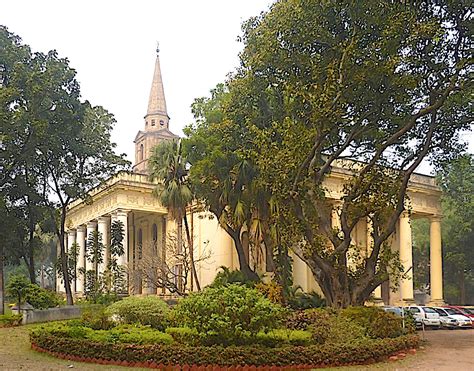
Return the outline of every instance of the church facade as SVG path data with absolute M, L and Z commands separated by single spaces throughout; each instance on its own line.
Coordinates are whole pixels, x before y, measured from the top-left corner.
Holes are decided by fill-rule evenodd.
M 156 183 L 151 182 L 147 175 L 147 161 L 154 146 L 161 141 L 178 138 L 170 129 L 159 58 L 157 54 L 144 127 L 135 137 L 135 162 L 132 173 L 124 172 L 118 174 L 90 192 L 92 202 L 75 201 L 68 210 L 66 224 L 68 230 L 67 239 L 68 248 L 77 243 L 79 250 L 76 269 L 93 269 L 85 256 L 87 236 L 95 231 L 99 232 L 106 250 L 104 262 L 98 268 L 99 272 L 104 271 L 108 261 L 111 223 L 116 219 L 124 225 L 124 253 L 117 262 L 125 267 L 129 273 L 128 285 L 130 294 L 163 295 L 167 294 L 166 290 L 133 272 L 144 256 L 162 256 L 166 248 L 168 235 L 176 232 L 177 225 L 168 215 L 167 209 L 161 205 L 153 193 Z M 414 303 L 412 238 L 410 218 L 426 218 L 430 220 L 430 260 L 431 304 L 443 303 L 440 190 L 432 177 L 416 174 L 411 177 L 408 192 L 411 210 L 410 215 L 404 213 L 399 219 L 396 230 L 391 239 L 392 249 L 399 252 L 400 259 L 406 273 L 405 278 L 400 280 L 397 291 L 392 293 L 389 283 L 376 289 L 373 296 L 377 302 L 389 305 L 402 305 Z M 211 283 L 221 266 L 238 269 L 238 260 L 231 237 L 222 229 L 212 214 L 201 210 L 190 210 L 188 215 L 195 257 L 208 256 L 197 264 L 197 273 L 201 286 Z M 334 200 L 334 228 L 338 223 L 338 200 L 342 197 L 343 187 L 349 176 L 345 170 L 335 167 L 325 182 L 327 197 Z M 310 270 L 302 260 L 294 256 L 293 271 L 294 283 L 307 292 L 320 290 Z M 371 244 L 370 223 L 359 223 L 354 233 L 354 243 L 367 251 Z M 84 277 L 77 273 L 77 278 L 72 284 L 73 291 L 79 296 L 84 293 Z M 256 270 L 265 276 L 265 263 L 260 262 Z M 58 280 L 58 290 L 63 292 L 62 281 Z

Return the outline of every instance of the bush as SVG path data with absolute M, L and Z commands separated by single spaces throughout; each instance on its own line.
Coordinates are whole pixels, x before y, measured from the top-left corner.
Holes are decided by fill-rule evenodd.
M 308 325 L 308 329 L 312 334 L 312 339 L 317 344 L 344 344 L 351 343 L 355 344 L 366 339 L 366 329 L 358 324 L 346 318 L 339 316 L 333 315 L 328 317 L 327 322 L 323 323 Z
M 144 362 L 149 366 L 156 367 L 160 364 L 167 365 L 209 365 L 230 366 L 253 365 L 258 366 L 269 365 L 294 367 L 300 365 L 323 366 L 364 363 L 379 360 L 399 350 L 416 347 L 421 339 L 416 335 L 407 335 L 392 339 L 365 339 L 359 343 L 331 344 L 304 346 L 288 346 L 272 348 L 267 348 L 259 346 L 231 346 L 227 347 L 217 346 L 208 347 L 202 346 L 193 347 L 177 343 L 169 344 L 141 345 L 99 342 L 86 339 L 70 338 L 54 335 L 47 331 L 37 331 L 31 331 L 30 338 L 33 346 L 71 357 L 80 357 L 89 361 L 96 359 L 110 360 L 116 364 L 120 362 L 128 362 L 133 363 Z
M 271 301 L 274 303 L 280 304 L 284 304 L 283 290 L 282 286 L 278 285 L 276 282 L 270 281 L 272 282 L 266 283 L 260 282 L 255 285 L 255 288 Z
M 10 314 L 6 314 L 4 315 L 0 315 L 0 328 L 5 327 L 11 327 L 20 325 L 22 321 L 22 314 L 16 315 Z
M 221 266 L 219 271 L 213 281 L 209 287 L 218 287 L 227 286 L 232 284 L 236 284 L 245 285 L 251 287 L 255 284 L 255 281 L 250 280 L 239 270 L 231 270 L 227 267 Z
M 116 327 L 109 330 L 94 330 L 88 327 L 81 326 L 70 321 L 66 322 L 51 323 L 35 328 L 31 331 L 32 336 L 37 336 L 41 337 L 50 335 L 56 337 L 71 339 L 77 339 L 88 340 L 92 342 L 115 344 L 130 344 L 139 345 L 162 344 L 172 344 L 173 338 L 169 335 L 150 328 L 151 327 L 125 325 Z
M 326 304 L 325 299 L 323 298 L 317 293 L 313 291 L 309 293 L 301 292 L 292 292 L 288 299 L 288 304 L 292 309 L 297 310 L 301 310 L 324 307 Z
M 185 327 L 168 327 L 165 332 L 171 336 L 176 342 L 192 346 L 197 346 L 202 345 L 203 340 L 200 335 L 196 329 L 192 329 Z
M 313 344 L 312 333 L 308 331 L 298 330 L 277 329 L 266 333 L 264 332 L 260 332 L 256 335 L 255 342 L 258 344 L 268 347 L 289 346 L 287 345 L 302 346 L 307 346 Z
M 209 287 L 198 293 L 193 293 L 179 302 L 175 309 L 177 319 L 183 325 L 196 330 L 210 342 L 218 344 L 241 344 L 248 336 L 252 336 L 261 331 L 265 331 L 276 328 L 280 325 L 285 310 L 279 305 L 273 303 L 256 290 L 241 285 L 233 284 L 227 286 L 210 288 Z
M 114 303 L 108 308 L 107 313 L 112 316 L 116 316 L 119 321 L 124 324 L 135 324 L 148 325 L 154 328 L 164 330 L 166 323 L 166 319 L 168 315 L 169 309 L 166 303 L 156 296 L 138 297 L 132 296 Z
M 402 319 L 394 314 L 383 311 L 381 308 L 375 307 L 349 307 L 341 311 L 341 316 L 354 322 L 365 328 L 367 336 L 374 338 L 393 338 L 402 335 L 404 331 L 403 328 Z
M 80 323 L 84 326 L 96 330 L 108 330 L 114 326 L 114 322 L 110 320 L 109 314 L 105 306 L 98 305 L 94 305 L 89 307 L 84 307 L 81 314 L 81 319 Z
M 56 293 L 42 288 L 40 286 L 33 284 L 29 284 L 25 291 L 24 300 L 30 304 L 36 309 L 44 309 L 53 308 L 59 306 L 62 302 L 62 297 Z
M 286 327 L 290 329 L 299 330 L 306 330 L 310 326 L 329 327 L 329 320 L 331 316 L 335 316 L 337 312 L 329 308 L 327 309 L 309 309 L 302 311 L 292 312 L 288 318 L 286 322 Z

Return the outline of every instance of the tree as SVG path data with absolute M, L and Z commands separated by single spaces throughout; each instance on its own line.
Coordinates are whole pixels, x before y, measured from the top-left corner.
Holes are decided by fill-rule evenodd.
M 156 179 L 160 181 L 155 190 L 155 194 L 163 205 L 168 209 L 168 215 L 177 222 L 177 232 L 178 254 L 183 245 L 182 232 L 182 224 L 184 219 L 185 230 L 188 243 L 189 255 L 191 263 L 192 275 L 198 291 L 201 289 L 194 261 L 194 251 L 187 218 L 187 209 L 194 197 L 189 185 L 187 177 L 188 173 L 186 159 L 183 157 L 181 141 L 171 140 L 173 141 L 163 141 L 153 148 L 152 154 L 149 160 L 150 176 L 151 181 Z
M 443 190 L 442 204 L 444 217 L 442 222 L 443 234 L 443 245 L 445 280 L 445 284 L 448 288 L 447 292 L 449 301 L 461 304 L 474 303 L 474 252 L 472 247 L 474 243 L 474 156 L 470 154 L 464 154 L 457 159 L 444 165 L 438 175 L 439 182 Z
M 397 254 L 392 253 L 388 241 L 402 212 L 407 212 L 406 195 L 410 177 L 423 160 L 430 159 L 434 162 L 451 157 L 462 148 L 457 141 L 459 130 L 467 129 L 472 119 L 472 60 L 470 54 L 472 39 L 471 10 L 467 2 L 421 1 L 414 5 L 386 0 L 372 2 L 297 0 L 280 0 L 267 11 L 243 24 L 241 65 L 226 83 L 229 93 L 222 105 L 222 121 L 210 125 L 210 129 L 225 132 L 220 148 L 236 141 L 233 150 L 256 169 L 258 189 L 268 191 L 278 208 L 277 218 L 271 220 L 278 224 L 280 239 L 309 266 L 329 305 L 339 307 L 364 304 L 374 289 L 400 270 Z M 363 253 L 351 242 L 355 226 L 368 221 L 372 226 L 372 244 L 368 253 Z M 340 199 L 332 200 L 326 194 L 326 182 L 329 175 L 339 169 L 347 176 Z M 332 224 L 332 217 L 339 219 L 337 225 Z
M 79 85 L 75 77 L 76 73 L 70 66 L 67 59 L 59 57 L 55 51 L 51 51 L 46 54 L 31 52 L 28 46 L 22 45 L 19 37 L 10 33 L 3 25 L 0 29 L 0 40 L 2 44 L 2 56 L 0 67 L 0 82 L 2 86 L 0 117 L 2 121 L 2 173 L 0 186 L 3 194 L 10 196 L 17 174 L 29 176 L 33 170 L 34 176 L 33 181 L 23 182 L 31 188 L 35 184 L 34 195 L 41 195 L 41 203 L 49 213 L 54 222 L 54 231 L 59 241 L 61 266 L 68 305 L 73 303 L 65 242 L 65 224 L 67 208 L 73 200 L 80 198 L 86 199 L 88 191 L 121 169 L 127 168 L 128 164 L 123 155 L 116 155 L 114 151 L 115 145 L 110 140 L 110 134 L 116 119 L 101 106 L 92 107 L 89 102 L 81 102 Z
M 124 254 L 123 242 L 125 233 L 124 230 L 124 226 L 122 222 L 118 220 L 114 220 L 111 224 L 110 258 L 107 269 L 108 270 L 109 280 L 107 287 L 112 289 L 115 294 L 125 294 L 128 288 L 127 281 L 125 276 L 126 272 L 124 267 L 118 264 L 118 258 Z
M 8 294 L 17 298 L 18 308 L 19 314 L 21 310 L 21 305 L 22 299 L 26 293 L 30 285 L 30 283 L 27 278 L 21 275 L 15 275 L 10 278 L 8 285 L 6 286 L 6 290 Z

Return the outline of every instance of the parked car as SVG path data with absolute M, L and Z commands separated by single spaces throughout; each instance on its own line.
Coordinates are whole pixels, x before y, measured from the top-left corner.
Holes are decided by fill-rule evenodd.
M 409 306 L 407 309 L 411 312 L 414 318 L 419 320 L 425 325 L 423 326 L 439 329 L 441 326 L 440 316 L 437 311 L 429 307 L 423 306 Z
M 420 329 L 423 327 L 423 323 L 421 319 L 421 318 L 414 317 L 412 313 L 406 308 L 394 306 L 384 306 L 383 309 L 384 311 L 389 312 L 401 317 L 405 317 L 409 320 L 414 322 L 416 329 Z
M 440 314 L 441 318 L 441 319 L 447 317 L 455 319 L 458 323 L 458 327 L 463 328 L 472 328 L 473 324 L 472 319 L 464 315 L 452 308 L 440 307 L 435 307 L 437 308 L 432 308 L 434 309 Z
M 434 307 L 432 308 L 440 315 L 441 327 L 443 328 L 454 329 L 460 327 L 460 324 L 455 316 L 450 315 L 444 308 L 440 308 Z
M 448 308 L 452 309 L 458 313 L 468 317 L 472 320 L 474 320 L 474 311 L 468 308 L 467 308 L 460 306 L 443 306 L 443 308 Z

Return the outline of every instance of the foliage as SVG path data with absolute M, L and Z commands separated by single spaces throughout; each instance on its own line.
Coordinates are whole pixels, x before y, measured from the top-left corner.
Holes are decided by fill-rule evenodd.
M 196 191 L 230 234 L 242 235 L 242 231 L 254 232 L 249 248 L 265 245 L 268 251 L 291 250 L 309 266 L 329 305 L 339 307 L 364 304 L 376 287 L 391 277 L 395 282 L 402 271 L 397 254 L 392 252 L 388 241 L 404 208 L 409 178 L 425 158 L 435 162 L 451 158 L 462 149 L 457 134 L 468 127 L 472 119 L 472 73 L 470 11 L 468 3 L 444 0 L 439 2 L 423 1 L 412 4 L 383 0 L 372 2 L 297 0 L 280 0 L 263 13 L 243 24 L 241 64 L 224 86 L 213 91 L 210 99 L 197 101 L 196 124 L 187 129 L 191 178 Z M 354 228 L 368 221 L 372 226 L 370 251 L 363 251 L 352 241 Z M 332 200 L 327 191 L 327 178 L 336 172 L 345 176 L 341 195 Z M 233 236 L 236 246 L 243 243 Z
M 56 307 L 63 303 L 63 299 L 60 295 L 55 292 L 48 290 L 42 288 L 34 284 L 30 284 L 26 289 L 24 296 L 24 300 L 30 304 L 36 309 L 44 309 Z
M 89 340 L 65 337 L 60 334 L 56 335 L 46 330 L 38 329 L 31 331 L 30 339 L 33 345 L 52 352 L 69 356 L 83 357 L 83 359 L 103 359 L 118 362 L 146 362 L 156 368 L 158 364 L 169 365 L 204 365 L 237 366 L 249 365 L 262 366 L 266 365 L 285 366 L 305 365 L 320 366 L 365 363 L 382 359 L 395 352 L 418 346 L 420 340 L 417 335 L 409 335 L 391 339 L 366 339 L 358 343 L 330 344 L 307 346 L 289 346 L 270 348 L 255 346 L 188 346 L 180 343 L 151 345 L 116 344 L 109 342 L 93 342 Z
M 119 322 L 126 324 L 136 324 L 147 325 L 157 329 L 164 329 L 169 310 L 168 305 L 161 299 L 155 296 L 137 297 L 131 296 L 112 304 L 111 306 L 106 309 L 110 316 L 116 316 Z
M 341 318 L 345 318 L 357 324 L 366 329 L 366 335 L 373 338 L 387 338 L 385 337 L 393 338 L 402 335 L 404 331 L 402 325 L 402 318 L 392 313 L 383 311 L 383 310 L 377 307 L 350 307 L 342 310 L 340 316 Z
M 10 277 L 9 281 L 5 288 L 8 295 L 16 298 L 18 305 L 18 310 L 20 307 L 30 286 L 29 280 L 25 277 L 21 275 L 15 275 Z
M 32 330 L 33 336 L 43 334 L 50 334 L 54 336 L 58 336 L 70 339 L 80 339 L 89 340 L 95 343 L 122 344 L 144 345 L 149 344 L 169 344 L 173 342 L 172 337 L 159 331 L 143 326 L 120 326 L 107 329 L 95 329 L 88 327 L 78 326 L 73 324 L 60 322 L 43 325 Z
M 104 305 L 92 305 L 83 308 L 82 310 L 80 322 L 83 326 L 88 327 L 95 330 L 106 330 L 110 329 L 114 326 L 114 322 L 110 318 L 110 316 Z
M 286 321 L 286 327 L 290 329 L 299 330 L 307 330 L 309 326 L 316 326 L 326 328 L 328 325 L 329 318 L 336 315 L 337 312 L 326 309 L 307 309 L 309 310 L 291 312 Z
M 189 255 L 191 268 L 191 291 L 194 282 L 198 291 L 200 291 L 200 285 L 194 261 L 194 252 L 192 240 L 187 219 L 187 209 L 194 197 L 188 178 L 188 164 L 186 158 L 183 154 L 181 140 L 171 140 L 169 141 L 162 141 L 154 147 L 148 163 L 149 167 L 151 180 L 159 180 L 159 184 L 155 188 L 154 193 L 159 199 L 162 205 L 168 209 L 168 216 L 177 221 L 178 254 L 184 249 L 182 235 L 182 222 L 184 221 L 185 228 L 189 251 Z
M 21 325 L 22 319 L 22 314 L 15 315 L 13 314 L 2 314 L 4 315 L 0 315 L 0 328 L 5 327 L 11 327 Z
M 297 310 L 302 310 L 306 309 L 324 307 L 326 303 L 324 299 L 317 293 L 313 291 L 308 293 L 299 290 L 295 291 L 291 290 L 288 296 L 288 304 L 292 309 Z
M 128 287 L 126 280 L 126 274 L 125 267 L 118 265 L 118 258 L 124 254 L 123 242 L 125 233 L 123 223 L 119 220 L 114 220 L 111 224 L 110 257 L 105 277 L 107 289 L 111 289 L 114 294 L 123 294 L 127 293 Z
M 271 348 L 291 345 L 296 346 L 308 346 L 313 344 L 313 340 L 312 333 L 308 331 L 298 330 L 276 329 L 267 332 L 258 332 L 255 339 L 255 343 Z
M 2 138 L 0 187 L 10 218 L 13 210 L 18 210 L 20 189 L 26 190 L 22 203 L 28 211 L 21 216 L 28 219 L 28 231 L 30 237 L 38 223 L 38 204 L 51 221 L 51 229 L 58 239 L 62 276 L 68 304 L 73 304 L 70 273 L 65 237 L 66 210 L 73 200 L 81 198 L 87 199 L 89 190 L 120 170 L 128 168 L 128 164 L 123 155 L 115 154 L 115 145 L 111 141 L 111 132 L 116 119 L 101 106 L 93 106 L 87 101 L 82 102 L 80 98 L 80 86 L 76 79 L 76 71 L 70 67 L 68 59 L 60 57 L 56 51 L 33 53 L 27 45 L 22 44 L 21 39 L 1 25 L 0 36 L 2 55 L 0 78 L 2 93 L 0 97 L 0 117 Z M 30 261 L 29 265 L 34 275 L 34 265 Z M 30 243 L 35 241 L 28 236 Z
M 277 304 L 284 305 L 285 303 L 285 299 L 283 293 L 283 289 L 280 285 L 273 281 L 267 283 L 261 282 L 255 283 L 255 289 L 256 289 L 272 302 Z
M 247 277 L 242 271 L 238 270 L 231 270 L 229 267 L 221 266 L 213 281 L 209 286 L 212 287 L 216 287 L 227 286 L 233 284 L 240 284 L 245 285 L 250 287 L 254 285 L 255 281 Z
M 221 344 L 237 344 L 245 339 L 248 335 L 253 336 L 259 332 L 277 328 L 282 321 L 285 310 L 280 306 L 273 303 L 256 290 L 235 284 L 231 284 L 227 286 L 205 288 L 201 293 L 194 293 L 181 300 L 175 309 L 177 320 L 183 325 L 196 330 L 207 337 L 209 342 Z

